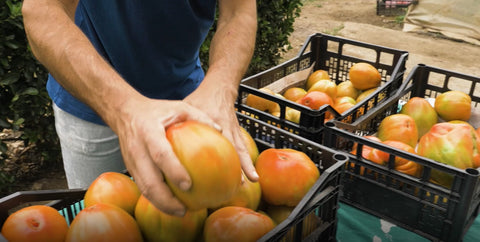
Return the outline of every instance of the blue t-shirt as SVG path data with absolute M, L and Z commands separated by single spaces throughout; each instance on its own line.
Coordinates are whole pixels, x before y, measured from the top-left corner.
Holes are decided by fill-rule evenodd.
M 216 0 L 100 0 L 80 0 L 75 15 L 75 23 L 87 36 L 97 50 L 131 86 L 147 97 L 161 99 L 182 99 L 196 89 L 205 76 L 199 60 L 199 48 L 204 40 L 214 20 Z M 50 74 L 46 85 L 48 93 L 57 106 L 63 110 L 82 119 L 99 124 L 104 124 L 100 117 L 90 108 L 68 93 Z

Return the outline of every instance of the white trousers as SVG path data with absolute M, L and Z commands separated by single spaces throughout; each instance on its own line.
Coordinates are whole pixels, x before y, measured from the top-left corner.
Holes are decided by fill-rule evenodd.
M 55 118 L 55 126 L 61 145 L 62 157 L 68 185 L 69 188 L 88 188 L 92 181 L 102 173 L 108 171 L 115 171 L 120 172 L 125 169 L 119 145 L 118 137 L 108 126 L 100 125 L 83 120 L 72 115 L 62 110 L 54 104 L 53 107 Z

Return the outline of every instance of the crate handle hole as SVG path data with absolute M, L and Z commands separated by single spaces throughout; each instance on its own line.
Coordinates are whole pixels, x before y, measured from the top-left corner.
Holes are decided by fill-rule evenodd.
M 480 174 L 479 170 L 471 168 L 467 168 L 466 171 L 469 175 L 475 176 L 479 176 Z
M 335 160 L 340 161 L 348 161 L 348 158 L 345 154 L 337 153 L 335 154 L 333 155 L 335 156 L 333 156 Z

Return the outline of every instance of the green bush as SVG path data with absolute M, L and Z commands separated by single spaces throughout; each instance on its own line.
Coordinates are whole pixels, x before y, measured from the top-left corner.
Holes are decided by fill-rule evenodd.
M 19 138 L 24 141 L 25 146 L 33 146 L 33 149 L 38 153 L 37 157 L 39 162 L 56 163 L 60 161 L 60 150 L 58 144 L 58 140 L 55 131 L 50 99 L 45 88 L 47 75 L 47 71 L 36 60 L 29 49 L 25 34 L 21 12 L 21 6 L 22 2 L 19 0 L 6 0 L 0 2 L 0 131 L 4 128 L 21 131 L 23 135 Z M 6 186 L 11 182 L 11 178 L 6 174 L 0 175 L 0 190 Z M 2 154 L 2 162 L 6 157 L 6 148 L 5 139 L 0 142 L 0 150 Z
M 5 0 L 0 2 L 0 131 L 4 128 L 21 131 L 22 135 L 20 138 L 26 146 L 33 146 L 37 153 L 36 157 L 42 162 L 52 165 L 61 165 L 59 142 L 55 131 L 52 107 L 51 101 L 46 91 L 47 70 L 34 58 L 29 48 L 24 29 L 21 13 L 22 0 Z M 246 75 L 254 74 L 278 64 L 284 46 L 289 46 L 288 36 L 293 32 L 293 21 L 300 14 L 301 0 L 279 0 L 275 1 L 257 0 L 258 26 L 254 56 Z M 204 64 L 208 63 L 208 46 L 215 30 L 214 25 L 200 51 L 200 56 Z M 0 191 L 13 182 L 11 177 L 3 173 L 0 168 Z M 7 159 L 5 140 L 0 140 L 0 161 Z

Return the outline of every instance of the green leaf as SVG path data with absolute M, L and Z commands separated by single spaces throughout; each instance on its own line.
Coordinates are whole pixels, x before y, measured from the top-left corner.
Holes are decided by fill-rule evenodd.
M 11 41 L 7 41 L 6 43 L 5 41 L 5 45 L 10 48 L 13 49 L 18 49 L 19 47 L 20 46 L 16 43 Z
M 21 95 L 38 95 L 39 93 L 38 89 L 37 89 L 33 87 L 30 87 L 22 91 Z
M 25 119 L 21 118 L 18 119 L 12 124 L 16 125 L 20 125 L 24 123 Z
M 15 102 L 19 99 L 20 95 L 16 94 L 15 94 L 11 101 L 11 102 Z
M 10 85 L 18 81 L 19 79 L 19 73 L 7 73 L 0 81 L 0 85 Z

